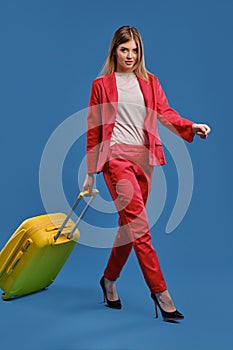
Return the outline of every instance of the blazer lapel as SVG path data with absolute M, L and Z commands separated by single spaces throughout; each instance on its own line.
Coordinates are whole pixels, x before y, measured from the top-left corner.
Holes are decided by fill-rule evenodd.
M 103 78 L 103 83 L 106 93 L 107 97 L 107 101 L 104 102 L 108 102 L 114 104 L 115 108 L 114 106 L 115 110 L 117 108 L 118 96 L 116 81 L 116 78 L 114 73 L 109 74 L 111 75 L 105 75 Z
M 154 137 L 155 132 L 157 116 L 156 99 L 153 83 L 151 81 L 149 82 L 141 78 L 138 78 L 139 83 L 142 93 L 144 97 L 145 103 L 147 110 L 146 117 L 144 122 L 145 128 L 149 133 L 148 137 L 152 138 L 152 134 Z M 153 144 L 153 141 L 151 139 L 150 144 Z
M 144 96 L 145 104 L 147 108 L 151 108 L 152 102 L 152 97 L 153 99 L 150 83 L 145 80 L 145 79 L 139 77 L 137 78 L 143 95 Z

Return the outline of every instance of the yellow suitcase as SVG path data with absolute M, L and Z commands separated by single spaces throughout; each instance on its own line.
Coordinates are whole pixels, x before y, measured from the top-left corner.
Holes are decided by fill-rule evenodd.
M 74 248 L 81 234 L 77 228 L 79 223 L 98 191 L 93 189 L 93 194 L 87 202 L 76 223 L 73 222 L 70 218 L 73 212 L 82 198 L 88 194 L 88 192 L 81 192 L 68 215 L 61 213 L 56 213 L 38 216 L 25 220 L 18 228 L 6 244 L 0 253 L 0 288 L 5 292 L 1 295 L 3 300 L 8 300 L 12 298 L 21 296 L 41 290 L 49 286 L 53 282 L 66 261 Z

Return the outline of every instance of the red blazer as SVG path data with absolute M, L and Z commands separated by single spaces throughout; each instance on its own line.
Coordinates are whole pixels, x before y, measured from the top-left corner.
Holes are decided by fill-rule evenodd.
M 111 137 L 116 118 L 118 98 L 115 73 L 98 78 L 93 81 L 90 97 L 88 112 L 88 124 L 86 149 L 87 173 L 96 173 L 101 172 L 109 154 L 110 142 Z M 141 78 L 137 78 L 142 92 L 147 110 L 147 114 L 144 121 L 145 133 L 149 142 L 147 146 L 149 149 L 149 163 L 152 165 L 162 165 L 166 163 L 161 141 L 158 133 L 157 122 L 157 118 L 164 125 L 187 141 L 192 142 L 194 135 L 191 127 L 193 122 L 182 117 L 173 109 L 169 105 L 167 99 L 159 82 L 157 77 L 151 74 L 148 82 Z

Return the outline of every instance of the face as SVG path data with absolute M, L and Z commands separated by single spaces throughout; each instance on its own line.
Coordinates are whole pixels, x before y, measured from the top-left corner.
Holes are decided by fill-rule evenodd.
M 137 62 L 138 58 L 138 49 L 136 44 L 134 40 L 133 39 L 125 43 L 121 44 L 117 47 L 115 52 L 116 58 L 116 72 L 132 72 L 134 71 L 134 67 Z

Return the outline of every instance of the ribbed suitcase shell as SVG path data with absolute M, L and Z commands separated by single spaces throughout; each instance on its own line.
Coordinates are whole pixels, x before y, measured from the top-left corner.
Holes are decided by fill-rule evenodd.
M 55 213 L 53 214 L 43 215 L 27 219 L 17 229 L 0 253 L 0 287 L 4 292 L 1 296 L 5 301 L 13 297 L 17 297 L 44 289 L 52 283 L 63 266 L 76 244 L 80 236 L 78 229 L 76 229 L 71 240 L 66 237 L 72 230 L 74 223 L 70 218 L 59 238 L 55 242 L 54 238 L 65 219 L 66 215 L 62 213 Z

